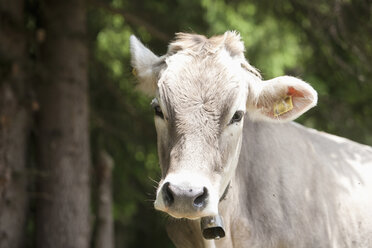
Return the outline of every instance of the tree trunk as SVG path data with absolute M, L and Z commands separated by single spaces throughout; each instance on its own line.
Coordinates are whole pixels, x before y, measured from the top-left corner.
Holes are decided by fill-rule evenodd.
M 24 66 L 26 58 L 26 45 L 23 27 L 24 27 L 23 0 L 0 0 L 0 247 L 12 248 L 23 246 L 26 214 L 28 204 L 26 168 L 26 161 L 27 139 L 29 131 L 29 111 L 25 105 L 25 94 L 26 90 Z
M 40 59 L 43 82 L 38 87 L 40 106 L 38 124 L 39 162 L 41 171 L 43 175 L 39 180 L 39 191 L 43 197 L 37 203 L 36 225 L 37 230 L 36 243 L 38 248 L 75 248 L 87 248 L 90 243 L 90 185 L 89 174 L 90 164 L 88 112 L 88 82 L 87 73 L 88 67 L 87 48 L 85 40 L 86 32 L 86 9 L 84 0 L 43 0 L 41 4 L 41 21 L 45 34 L 45 39 L 40 48 Z
M 98 174 L 98 210 L 97 227 L 97 231 L 95 241 L 95 248 L 114 248 L 114 231 L 113 227 L 112 206 L 112 170 L 114 165 L 112 157 L 102 150 L 99 155 L 98 162 L 97 170 Z

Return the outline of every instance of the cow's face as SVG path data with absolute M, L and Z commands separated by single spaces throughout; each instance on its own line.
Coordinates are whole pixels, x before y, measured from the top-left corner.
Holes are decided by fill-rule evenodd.
M 246 110 L 247 84 L 241 84 L 242 78 L 238 77 L 243 73 L 234 73 L 235 69 L 243 70 L 238 62 L 233 60 L 226 51 L 202 60 L 197 55 L 196 57 L 181 53 L 170 56 L 165 60 L 166 66 L 159 74 L 158 89 L 152 105 L 155 111 L 155 121 L 158 137 L 158 148 L 162 174 L 162 179 L 159 185 L 155 207 L 159 210 L 165 211 L 175 217 L 197 218 L 203 216 L 218 214 L 218 203 L 220 198 L 227 186 L 237 164 L 240 150 L 243 123 Z
M 131 38 L 132 63 L 144 88 L 155 96 L 151 104 L 155 113 L 155 121 L 158 138 L 158 150 L 162 176 L 157 192 L 155 208 L 168 213 L 173 217 L 194 219 L 218 214 L 218 203 L 234 174 L 238 161 L 240 151 L 244 118 L 247 111 L 253 119 L 284 120 L 292 119 L 308 109 L 316 98 L 310 86 L 295 78 L 284 77 L 264 83 L 255 69 L 248 64 L 243 55 L 243 45 L 236 33 L 227 33 L 223 36 L 208 39 L 193 35 L 181 35 L 178 40 L 171 44 L 167 55 L 159 58 L 154 55 L 135 38 Z M 306 100 L 312 98 L 310 102 Z

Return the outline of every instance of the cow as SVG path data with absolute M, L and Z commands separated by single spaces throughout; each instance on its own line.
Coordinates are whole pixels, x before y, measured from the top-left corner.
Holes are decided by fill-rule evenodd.
M 131 62 L 139 82 L 138 89 L 155 99 L 150 103 L 154 110 L 161 178 L 157 190 L 154 208 L 170 215 L 167 227 L 168 235 L 176 247 L 187 248 L 210 247 L 285 248 L 372 247 L 372 148 L 349 140 L 302 126 L 292 121 L 317 104 L 317 92 L 307 83 L 295 77 L 283 76 L 268 80 L 263 80 L 258 70 L 248 63 L 244 55 L 244 44 L 236 31 L 229 31 L 221 35 L 208 38 L 198 34 L 178 33 L 164 56 L 158 57 L 141 43 L 134 35 L 130 36 Z

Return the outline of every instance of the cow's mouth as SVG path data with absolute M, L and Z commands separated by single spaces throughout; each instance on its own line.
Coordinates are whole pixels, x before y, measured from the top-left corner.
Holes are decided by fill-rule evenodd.
M 183 172 L 179 173 L 168 174 L 166 178 L 161 183 L 157 191 L 157 196 L 154 205 L 155 209 L 168 213 L 171 216 L 178 219 L 185 218 L 192 220 L 196 220 L 208 216 L 213 216 L 218 215 L 218 209 L 219 195 L 216 189 L 218 189 L 210 181 L 208 177 L 192 173 Z

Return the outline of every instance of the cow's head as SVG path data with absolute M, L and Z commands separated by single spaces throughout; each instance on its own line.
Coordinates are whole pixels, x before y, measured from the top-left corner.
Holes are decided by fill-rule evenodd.
M 173 217 L 194 219 L 218 214 L 218 203 L 234 174 L 238 161 L 242 139 L 242 132 L 244 117 L 262 121 L 282 122 L 292 120 L 300 115 L 316 104 L 317 94 L 311 86 L 297 78 L 285 76 L 262 82 L 259 72 L 244 59 L 244 46 L 238 34 L 234 32 L 227 32 L 223 35 L 210 38 L 198 35 L 180 33 L 170 45 L 166 55 L 161 57 L 155 55 L 133 36 L 131 38 L 132 65 L 140 82 L 140 89 L 151 96 L 155 97 L 151 104 L 155 113 L 155 121 L 158 138 L 158 151 L 162 174 L 157 193 L 155 208 L 168 213 Z

